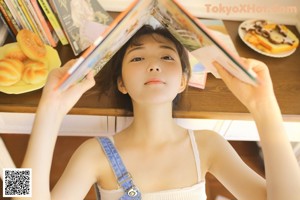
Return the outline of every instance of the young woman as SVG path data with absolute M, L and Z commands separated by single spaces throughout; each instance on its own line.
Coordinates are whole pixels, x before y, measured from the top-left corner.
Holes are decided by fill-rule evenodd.
M 130 175 L 123 180 L 119 184 L 112 167 L 118 165 L 110 163 L 99 138 L 90 139 L 85 142 L 76 150 L 59 181 L 50 193 L 49 182 L 51 162 L 58 131 L 63 118 L 85 91 L 95 85 L 92 72 L 82 81 L 64 91 L 53 90 L 57 82 L 73 62 L 68 63 L 62 68 L 52 71 L 46 84 L 38 108 L 34 125 L 22 167 L 32 168 L 33 176 L 33 192 L 32 199 L 42 200 L 69 200 L 83 199 L 93 184 L 97 183 L 101 191 L 102 199 L 138 199 L 135 192 L 140 192 L 143 200 L 156 199 L 184 199 L 193 200 L 206 199 L 205 190 L 205 174 L 209 172 L 219 179 L 227 189 L 239 199 L 273 199 L 300 199 L 300 170 L 284 129 L 280 110 L 276 100 L 267 66 L 261 62 L 250 59 L 243 59 L 246 65 L 257 73 L 260 83 L 257 87 L 244 83 L 232 76 L 217 63 L 214 63 L 223 80 L 234 94 L 250 111 L 256 123 L 260 136 L 264 156 L 266 179 L 262 178 L 247 166 L 239 157 L 230 144 L 215 132 L 203 130 L 195 131 L 187 130 L 177 125 L 172 118 L 173 101 L 186 87 L 189 74 L 189 66 L 186 53 L 181 45 L 164 29 L 155 30 L 146 25 L 115 55 L 107 68 L 102 71 L 111 80 L 114 76 L 115 84 L 109 86 L 102 84 L 102 89 L 116 89 L 120 96 L 130 99 L 134 117 L 132 124 L 127 128 L 114 135 L 110 140 L 116 148 L 126 168 Z M 135 185 L 133 192 L 130 187 L 127 192 L 118 186 L 129 180 Z

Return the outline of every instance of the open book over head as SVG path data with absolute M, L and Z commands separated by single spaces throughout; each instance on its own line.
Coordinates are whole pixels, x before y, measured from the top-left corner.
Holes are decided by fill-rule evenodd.
M 122 46 L 145 24 L 150 24 L 154 19 L 169 30 L 177 40 L 181 42 L 186 49 L 202 64 L 216 77 L 220 78 L 212 63 L 216 61 L 228 70 L 232 74 L 243 81 L 251 84 L 256 85 L 257 81 L 255 73 L 247 71 L 240 59 L 237 55 L 226 48 L 226 46 L 216 39 L 205 26 L 190 14 L 179 4 L 173 0 L 146 0 L 142 1 L 136 0 L 122 13 L 117 17 L 100 37 L 84 52 L 61 80 L 56 88 L 63 90 L 80 80 L 93 68 L 97 74 L 101 69 Z

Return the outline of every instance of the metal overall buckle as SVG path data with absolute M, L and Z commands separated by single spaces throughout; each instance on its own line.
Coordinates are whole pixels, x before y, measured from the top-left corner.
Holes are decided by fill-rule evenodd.
M 137 196 L 139 192 L 137 188 L 134 186 L 127 191 L 128 196 L 132 197 L 136 197 Z

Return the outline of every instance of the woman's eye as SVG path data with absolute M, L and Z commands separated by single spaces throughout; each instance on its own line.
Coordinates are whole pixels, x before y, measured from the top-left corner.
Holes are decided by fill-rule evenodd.
M 136 57 L 132 59 L 131 58 L 130 62 L 138 62 L 144 60 L 144 58 L 140 57 Z
M 162 59 L 167 60 L 175 60 L 170 56 L 163 56 Z

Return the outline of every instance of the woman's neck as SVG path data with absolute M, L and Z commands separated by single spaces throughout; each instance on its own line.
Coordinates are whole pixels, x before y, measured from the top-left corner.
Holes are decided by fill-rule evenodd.
M 182 131 L 184 130 L 177 125 L 172 117 L 172 104 L 162 104 L 153 106 L 150 105 L 146 106 L 134 105 L 134 120 L 131 126 L 127 129 L 126 134 L 130 134 L 131 139 L 135 139 L 138 141 L 143 141 L 151 139 L 151 141 L 155 142 L 159 141 L 160 142 L 169 141 L 173 139 L 176 139 L 178 135 L 178 131 Z

